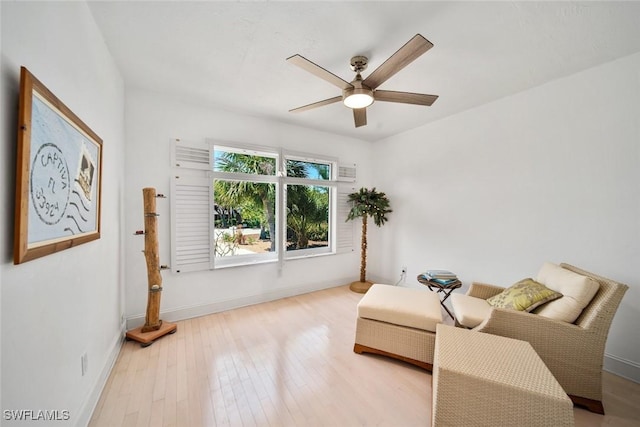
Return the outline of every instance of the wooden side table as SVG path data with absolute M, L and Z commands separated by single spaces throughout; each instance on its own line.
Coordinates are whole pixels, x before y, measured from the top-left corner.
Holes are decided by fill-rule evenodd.
M 418 275 L 417 278 L 418 282 L 428 287 L 430 291 L 434 291 L 439 294 L 442 294 L 440 302 L 441 305 L 452 319 L 455 320 L 454 316 L 452 314 L 448 308 L 444 303 L 449 297 L 452 291 L 461 287 L 462 283 L 457 279 L 454 281 L 445 285 L 437 282 L 428 280 L 424 277 L 422 275 Z

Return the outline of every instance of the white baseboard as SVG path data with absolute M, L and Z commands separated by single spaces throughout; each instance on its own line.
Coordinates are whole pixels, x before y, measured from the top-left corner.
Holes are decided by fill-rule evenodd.
M 161 311 L 161 319 L 171 322 L 194 318 L 228 310 L 284 298 L 339 286 L 343 285 L 335 285 L 342 282 L 333 280 L 333 281 L 294 287 L 278 289 L 269 292 L 257 294 L 205 304 L 186 307 L 165 311 Z M 126 319 L 127 330 L 132 329 L 143 325 L 145 321 L 145 314 L 131 316 Z M 343 284 L 350 283 L 351 279 L 345 279 Z
M 609 354 L 605 353 L 604 362 L 604 370 L 640 384 L 640 365 L 632 361 L 628 360 Z
M 75 425 L 78 427 L 83 427 L 88 425 L 114 365 L 116 361 L 124 340 L 124 329 L 114 340 L 110 351 L 106 361 L 94 385 L 84 401 L 82 405 Z

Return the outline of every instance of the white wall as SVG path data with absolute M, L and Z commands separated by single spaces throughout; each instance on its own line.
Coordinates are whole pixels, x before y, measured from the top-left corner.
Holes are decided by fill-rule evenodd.
M 2 64 L 0 72 L 2 112 L 0 116 L 2 136 L 0 196 L 3 204 L 0 267 L 2 271 L 1 307 L 2 329 L 2 409 L 69 410 L 71 419 L 67 422 L 56 422 L 57 425 L 86 425 L 119 347 L 121 337 L 122 285 L 121 227 L 124 138 L 124 89 L 123 82 L 85 3 L 2 2 L 1 41 Z M 21 65 L 25 66 L 63 102 L 103 139 L 102 236 L 99 240 L 16 266 L 12 265 L 13 223 L 19 70 Z M 88 353 L 88 373 L 81 376 L 81 354 Z M 28 422 L 5 421 L 3 412 L 3 425 L 32 425 Z
M 155 187 L 157 192 L 170 196 L 170 138 L 194 141 L 203 141 L 208 138 L 220 140 L 279 147 L 337 157 L 344 162 L 357 163 L 359 178 L 357 185 L 365 185 L 369 177 L 371 147 L 370 143 L 201 106 L 189 105 L 175 99 L 141 90 L 128 89 L 126 99 L 126 135 L 127 143 L 125 161 L 126 181 L 125 198 L 126 293 L 126 312 L 129 327 L 139 325 L 144 319 L 147 297 L 147 281 L 145 260 L 143 255 L 144 239 L 132 233 L 144 228 L 142 187 Z M 214 271 L 179 273 L 163 272 L 163 288 L 161 310 L 163 320 L 174 320 L 328 287 L 342 285 L 358 279 L 359 254 L 356 240 L 356 252 L 287 262 L 280 274 L 276 263 L 223 269 Z M 170 200 L 157 200 L 159 219 L 160 261 L 164 264 L 170 264 Z
M 385 140 L 375 144 L 374 166 L 388 172 L 375 175 L 374 183 L 389 194 L 394 210 L 389 222 L 371 243 L 371 247 L 385 248 L 373 253 L 372 264 L 380 267 L 375 273 L 388 278 L 396 278 L 402 264 L 409 267 L 407 285 L 418 286 L 415 276 L 427 268 L 442 268 L 456 271 L 467 286 L 473 279 L 508 286 L 523 278 L 534 275 L 544 261 L 566 262 L 628 284 L 630 288 L 623 300 L 610 330 L 605 367 L 640 382 L 640 264 L 640 120 L 640 53 L 544 85 Z

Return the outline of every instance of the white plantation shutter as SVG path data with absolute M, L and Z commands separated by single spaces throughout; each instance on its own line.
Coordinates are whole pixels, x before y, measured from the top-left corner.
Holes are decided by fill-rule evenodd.
M 351 204 L 348 200 L 348 194 L 354 192 L 355 188 L 338 186 L 337 193 L 337 197 L 336 236 L 336 253 L 352 252 L 354 249 L 353 241 L 354 237 L 354 221 L 346 221 L 349 212 L 351 208 Z
M 179 139 L 174 139 L 171 152 L 172 154 L 172 167 L 206 170 L 207 171 L 211 170 L 211 160 L 210 145 L 205 142 L 183 141 Z
M 210 146 L 207 142 L 187 141 L 175 139 L 172 142 L 171 159 L 175 174 L 172 178 L 171 185 L 171 257 L 171 270 L 176 273 L 192 271 L 207 270 L 212 268 L 213 251 L 212 244 L 213 221 L 212 206 L 212 193 L 210 173 L 212 160 Z
M 172 198 L 171 211 L 172 233 L 172 271 L 177 273 L 190 271 L 207 270 L 212 268 L 212 244 L 211 186 L 209 177 L 181 176 L 174 176 L 172 180 Z
M 338 168 L 337 180 L 341 182 L 356 182 L 357 178 L 357 171 L 356 164 L 339 163 Z

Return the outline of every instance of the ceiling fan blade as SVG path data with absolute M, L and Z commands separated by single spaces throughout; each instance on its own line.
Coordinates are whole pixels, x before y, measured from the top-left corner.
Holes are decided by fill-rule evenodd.
M 366 108 L 362 108 L 360 109 L 353 109 L 354 121 L 356 129 L 358 127 L 359 127 L 367 125 Z
M 431 48 L 434 45 L 421 35 L 417 33 L 411 40 L 404 45 L 368 76 L 363 82 L 364 84 L 372 89 L 376 88 L 398 72 Z
M 353 86 L 348 82 L 339 77 L 318 65 L 297 54 L 286 59 L 286 61 L 298 66 L 316 76 L 342 89 L 352 88 Z
M 374 93 L 374 97 L 376 101 L 381 101 L 402 103 L 420 105 L 430 106 L 438 99 L 438 95 L 432 95 L 415 93 L 381 90 L 376 90 Z
M 305 111 L 323 106 L 331 104 L 342 100 L 342 96 L 338 96 L 331 98 L 327 99 L 317 102 L 289 110 L 289 112 L 300 112 Z

